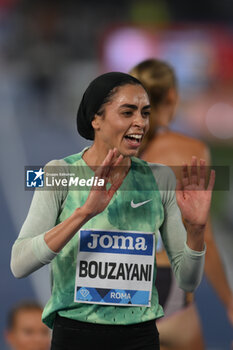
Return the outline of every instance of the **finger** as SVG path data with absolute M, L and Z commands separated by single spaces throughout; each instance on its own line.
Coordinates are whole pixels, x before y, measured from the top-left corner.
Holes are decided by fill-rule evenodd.
M 114 148 L 112 149 L 113 155 L 112 157 L 109 165 L 111 164 L 115 164 L 114 163 L 118 157 L 118 152 L 117 148 Z
M 119 150 L 118 152 L 117 148 L 114 148 L 113 153 L 114 151 L 114 157 L 113 155 L 112 161 L 109 167 L 109 171 L 107 175 L 109 176 L 111 171 L 113 170 L 114 167 L 114 172 L 118 170 L 117 168 L 122 161 L 124 157 L 122 154 L 119 154 L 118 156 Z
M 183 188 L 189 185 L 190 181 L 189 180 L 188 168 L 187 163 L 184 163 L 182 169 L 182 176 L 181 180 L 183 185 Z
M 191 184 L 197 184 L 198 186 L 198 178 L 197 163 L 197 158 L 196 156 L 192 156 L 191 165 Z
M 215 180 L 216 174 L 215 175 L 215 170 L 212 169 L 210 175 L 209 183 L 207 189 L 208 190 L 212 191 L 214 187 Z
M 206 165 L 205 160 L 201 159 L 200 160 L 200 178 L 199 183 L 200 187 L 205 188 L 206 174 Z
M 120 155 L 115 161 L 112 166 L 111 169 L 111 171 L 114 167 L 114 173 L 118 174 L 119 172 L 120 174 L 120 170 L 121 168 L 120 163 L 121 163 L 124 157 L 122 156 L 124 155 Z
M 120 155 L 116 160 L 114 164 L 114 167 L 118 166 L 122 161 L 124 157 L 122 156 L 124 155 Z
M 118 152 L 117 148 L 114 148 L 113 150 L 114 158 L 114 162 L 115 160 L 118 156 Z
M 114 156 L 114 150 L 112 149 L 110 149 L 107 154 L 107 155 L 103 161 L 101 165 L 102 166 L 108 166 L 110 165 L 112 160 Z
M 103 167 L 102 166 L 98 166 L 96 170 L 95 171 L 95 176 L 100 177 L 98 178 L 102 178 L 103 177 L 102 173 L 103 171 Z
M 107 155 L 100 166 L 100 167 L 97 168 L 96 175 L 102 178 L 103 177 L 107 177 L 109 170 L 110 165 L 114 154 L 112 149 L 110 149 Z
M 111 171 L 117 159 L 117 156 L 118 152 L 117 148 L 114 148 L 112 151 L 112 156 L 109 161 L 107 168 L 106 166 L 106 171 L 105 176 L 109 177 Z

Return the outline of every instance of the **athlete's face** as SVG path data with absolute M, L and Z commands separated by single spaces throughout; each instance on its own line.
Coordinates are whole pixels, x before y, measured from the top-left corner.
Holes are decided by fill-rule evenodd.
M 149 127 L 150 105 L 147 93 L 140 85 L 131 85 L 129 84 L 118 88 L 116 93 L 112 97 L 111 101 L 104 106 L 104 117 L 100 117 L 96 116 L 93 125 L 95 129 L 95 141 L 107 150 L 116 147 L 121 154 L 125 156 L 133 156 L 137 154 L 143 138 Z
M 50 346 L 50 332 L 48 328 L 42 323 L 41 318 L 41 314 L 40 310 L 24 310 L 20 311 L 16 314 L 14 324 L 11 330 L 7 333 L 6 337 L 7 341 L 10 346 L 12 350 L 49 350 Z

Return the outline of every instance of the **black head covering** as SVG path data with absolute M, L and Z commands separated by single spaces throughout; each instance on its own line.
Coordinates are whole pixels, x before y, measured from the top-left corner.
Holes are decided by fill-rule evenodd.
M 94 130 L 91 124 L 95 114 L 97 113 L 104 101 L 104 100 L 112 89 L 118 86 L 128 84 L 126 83 L 131 83 L 139 84 L 143 86 L 141 82 L 135 78 L 128 74 L 123 73 L 119 72 L 111 72 L 102 75 L 93 80 L 88 87 L 85 92 L 82 98 L 77 114 L 77 127 L 79 134 L 85 138 L 90 140 L 94 140 Z

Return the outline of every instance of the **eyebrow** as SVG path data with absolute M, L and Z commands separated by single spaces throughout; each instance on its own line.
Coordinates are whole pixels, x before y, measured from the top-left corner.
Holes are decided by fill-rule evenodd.
M 132 104 L 124 104 L 119 107 L 121 108 L 130 108 L 134 110 L 137 110 L 138 108 L 136 105 Z M 147 109 L 151 107 L 151 105 L 147 105 L 143 107 L 142 110 Z

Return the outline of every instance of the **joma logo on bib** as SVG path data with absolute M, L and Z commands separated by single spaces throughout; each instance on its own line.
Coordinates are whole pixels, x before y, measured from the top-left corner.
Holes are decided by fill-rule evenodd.
M 99 235 L 101 234 L 91 234 L 92 241 L 87 244 L 88 248 L 93 249 L 97 248 L 98 244 L 99 245 L 103 248 L 122 249 L 127 250 L 125 249 L 132 250 L 141 250 L 145 251 L 147 248 L 146 241 L 145 243 L 145 238 L 141 237 L 137 237 L 135 240 L 132 236 L 123 236 L 115 235 L 111 236 L 106 234 L 101 236 Z
M 102 231 L 84 230 L 80 230 L 80 251 L 93 252 L 99 252 L 117 254 L 143 255 L 151 255 L 153 246 L 152 242 L 153 238 L 151 234 L 130 232 L 116 231 Z

